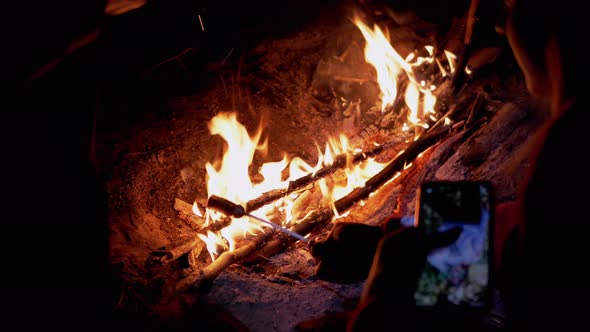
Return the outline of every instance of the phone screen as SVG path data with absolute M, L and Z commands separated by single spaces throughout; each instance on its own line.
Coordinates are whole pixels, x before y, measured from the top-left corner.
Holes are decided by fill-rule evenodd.
M 422 183 L 417 196 L 417 215 L 418 227 L 428 234 L 435 232 L 441 232 L 457 227 L 462 228 L 462 232 L 455 242 L 446 247 L 438 248 L 430 252 L 427 256 L 424 268 L 419 279 L 414 297 L 417 305 L 422 306 L 434 306 L 446 304 L 453 304 L 479 308 L 485 308 L 489 303 L 490 244 L 491 242 L 489 230 L 493 217 L 492 210 L 493 204 L 492 200 L 491 183 L 482 181 L 437 181 Z

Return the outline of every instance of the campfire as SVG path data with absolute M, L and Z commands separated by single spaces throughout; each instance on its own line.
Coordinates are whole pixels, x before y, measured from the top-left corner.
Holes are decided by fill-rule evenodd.
M 197 285 L 203 280 L 211 280 L 226 267 L 251 254 L 264 244 L 267 253 L 275 242 L 289 240 L 283 236 L 265 243 L 269 237 L 277 235 L 269 225 L 283 225 L 277 229 L 296 238 L 343 216 L 356 204 L 363 204 L 383 185 L 398 178 L 418 158 L 439 140 L 461 126 L 452 126 L 451 116 L 460 121 L 464 121 L 459 114 L 441 115 L 445 110 L 435 110 L 438 91 L 434 82 L 442 82 L 454 74 L 456 55 L 444 49 L 445 60 L 435 58 L 433 45 L 424 45 L 426 56 L 419 56 L 412 52 L 403 57 L 394 49 L 386 35 L 377 25 L 370 29 L 359 17 L 353 20 L 365 39 L 365 60 L 375 68 L 379 90 L 381 116 L 393 117 L 392 125 L 400 124 L 398 128 L 392 128 L 387 140 L 395 139 L 395 146 L 401 151 L 390 161 L 381 163 L 375 160 L 392 142 L 375 142 L 367 148 L 351 145 L 346 135 L 326 138 L 327 143 L 322 151 L 318 146 L 318 159 L 315 165 L 310 165 L 300 158 L 285 155 L 281 160 L 263 163 L 257 173 L 251 176 L 249 169 L 257 152 L 267 154 L 268 140 L 261 141 L 263 130 L 262 126 L 252 135 L 237 119 L 236 113 L 219 113 L 208 124 L 211 135 L 220 135 L 227 145 L 220 161 L 206 164 L 208 197 L 222 197 L 245 209 L 240 215 L 231 215 L 231 206 L 227 209 L 211 209 L 209 204 L 198 204 L 203 198 L 197 198 L 188 212 L 188 203 L 178 200 L 175 207 L 187 221 L 195 223 L 201 231 L 185 242 L 156 251 L 154 255 L 163 255 L 162 260 L 168 262 L 190 252 L 190 263 L 198 270 L 181 283 L 180 288 Z M 310 195 L 318 197 L 317 207 L 311 209 L 298 201 Z M 203 250 L 209 252 L 210 260 L 199 262 Z M 361 100 L 342 100 L 360 107 Z M 259 219 L 273 221 L 262 224 Z M 359 111 L 351 116 L 362 116 Z M 256 184 L 251 177 L 260 179 Z M 315 195 L 313 186 L 320 192 Z M 198 266 L 209 263 L 202 269 Z
M 492 179 L 500 188 L 496 195 L 500 201 L 513 196 L 527 163 L 525 142 L 543 120 L 531 117 L 522 81 L 500 45 L 471 47 L 477 0 L 461 16 L 455 17 L 450 30 L 441 32 L 424 23 L 426 32 L 372 12 L 360 12 L 345 22 L 332 26 L 342 37 L 331 45 L 324 25 L 313 26 L 287 38 L 260 42 L 259 70 L 223 71 L 215 78 L 217 87 L 204 94 L 171 98 L 170 107 L 176 115 L 171 122 L 173 139 L 180 143 L 145 153 L 151 158 L 133 161 L 137 173 L 127 180 L 131 216 L 113 212 L 113 260 L 121 263 L 126 282 L 118 306 L 122 310 L 142 301 L 151 303 L 145 311 L 157 311 L 165 300 L 179 294 L 200 294 L 214 303 L 224 305 L 251 329 L 257 330 L 273 319 L 258 311 L 251 320 L 241 304 L 246 297 L 250 307 L 256 307 L 256 298 L 269 302 L 268 288 L 291 294 L 271 305 L 275 309 L 297 300 L 310 305 L 307 311 L 289 316 L 276 331 L 327 310 L 336 310 L 356 298 L 363 284 L 334 285 L 313 279 L 315 265 L 307 250 L 307 241 L 327 234 L 336 222 L 348 221 L 377 225 L 389 214 L 412 215 L 415 189 L 424 179 Z M 341 300 L 326 305 L 326 293 Z M 206 17 L 199 16 L 199 26 L 206 29 Z M 300 78 L 305 68 L 313 70 L 311 76 Z M 239 286 L 259 294 L 240 294 Z M 135 140 L 147 138 L 142 130 Z M 122 193 L 113 186 L 111 194 Z M 164 66 L 149 71 L 169 70 Z M 231 51 L 223 62 L 233 57 Z

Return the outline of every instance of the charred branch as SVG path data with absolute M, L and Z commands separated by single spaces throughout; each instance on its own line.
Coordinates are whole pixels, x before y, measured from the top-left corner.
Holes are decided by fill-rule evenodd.
M 210 225 L 205 225 L 205 218 L 197 216 L 193 211 L 193 205 L 186 202 L 176 197 L 174 208 L 178 213 L 179 218 L 190 223 L 194 223 L 199 233 L 205 233 L 208 231 L 216 232 L 227 226 L 231 223 L 231 218 L 224 218 Z
M 196 289 L 207 288 L 216 277 L 224 270 L 231 265 L 243 259 L 251 254 L 261 247 L 265 242 L 274 232 L 273 228 L 268 228 L 264 233 L 257 236 L 257 237 L 246 244 L 231 252 L 227 251 L 223 253 L 214 261 L 203 269 L 194 271 L 179 282 L 175 288 L 179 291 L 185 291 L 191 289 Z
M 367 199 L 369 195 L 391 180 L 422 153 L 454 131 L 464 128 L 473 121 L 474 114 L 481 104 L 479 94 L 466 109 L 454 107 L 417 140 L 395 158 L 380 172 L 366 182 L 364 187 L 356 189 L 346 196 L 338 200 L 334 204 L 335 211 L 332 207 L 324 207 L 317 210 L 289 229 L 296 234 L 306 235 L 319 228 L 323 227 L 332 220 L 336 212 L 340 215 L 361 201 Z M 347 155 L 338 155 L 332 165 L 323 168 L 314 174 L 310 174 L 290 182 L 288 188 L 270 191 L 246 203 L 245 211 L 253 211 L 292 192 L 302 188 L 347 166 Z M 200 251 L 197 247 L 204 247 L 204 243 L 196 237 L 154 251 L 153 255 L 161 258 L 162 262 L 169 262 L 178 258 L 196 248 Z M 251 255 L 256 252 L 263 257 L 269 257 L 283 250 L 289 245 L 294 242 L 293 238 L 283 234 L 265 244 L 263 248 L 257 251 L 261 245 L 244 246 L 250 250 L 242 249 L 237 257 L 243 258 Z M 200 232 L 213 231 L 218 231 L 230 224 L 231 219 L 227 218 L 206 227 L 204 225 L 204 219 L 195 215 L 192 209 L 192 205 L 177 198 L 175 202 L 175 208 L 179 213 L 179 217 L 187 221 L 199 223 Z M 357 154 L 352 157 L 352 163 L 359 163 L 384 151 L 388 147 L 387 143 L 365 152 Z M 451 126 L 444 125 L 444 121 L 447 116 L 457 119 L 467 117 L 467 121 L 462 120 Z M 233 263 L 235 258 L 224 258 L 224 262 Z M 219 273 L 210 272 L 209 274 L 214 277 Z M 266 232 L 262 237 L 266 240 L 268 236 Z M 216 267 L 223 263 L 216 263 Z
M 451 129 L 438 122 L 435 126 L 389 163 L 389 165 L 376 175 L 367 181 L 364 187 L 355 189 L 351 193 L 335 202 L 333 206 L 340 215 L 361 201 L 367 199 L 369 195 L 391 180 L 395 178 L 396 174 L 403 171 L 406 165 L 410 163 L 414 160 L 422 153 L 448 135 Z M 291 228 L 291 230 L 300 234 L 305 235 L 310 233 L 315 230 L 324 226 L 331 221 L 334 216 L 334 209 L 325 207 L 314 212 L 309 216 Z M 294 241 L 287 236 L 280 236 L 268 242 L 258 253 L 261 257 L 269 257 L 282 251 Z
M 196 234 L 187 237 L 169 244 L 156 250 L 151 253 L 151 257 L 159 260 L 161 264 L 167 264 L 181 257 L 186 254 L 192 250 L 199 252 L 203 250 L 206 245 L 202 240 L 198 238 Z
M 178 213 L 178 217 L 183 220 L 190 223 L 198 229 L 202 229 L 205 224 L 205 218 L 196 215 L 193 211 L 193 205 L 186 202 L 180 199 L 176 198 L 174 204 L 174 208 Z
M 448 135 L 451 127 L 446 126 L 439 122 L 426 133 L 413 143 L 410 147 L 395 158 L 379 173 L 367 181 L 364 187 L 355 189 L 348 195 L 334 202 L 336 213 L 343 213 L 361 201 L 367 199 L 369 195 L 394 178 L 399 172 L 403 171 L 406 165 L 414 160 L 422 153 Z M 275 231 L 268 229 L 247 244 L 231 252 L 225 252 L 216 260 L 203 269 L 195 271 L 180 281 L 177 285 L 177 290 L 182 291 L 192 288 L 206 286 L 213 281 L 221 272 L 232 264 L 250 257 L 257 252 L 259 256 L 268 257 L 279 252 L 293 242 L 292 238 L 282 234 L 270 241 L 266 242 Z M 317 228 L 324 226 L 334 218 L 335 211 L 329 207 L 324 207 L 316 211 L 294 226 L 290 230 L 302 235 L 308 234 Z
M 467 107 L 454 107 L 444 116 L 437 121 L 424 133 L 405 150 L 396 157 L 380 172 L 368 180 L 363 187 L 354 190 L 346 196 L 334 202 L 334 207 L 323 207 L 315 211 L 288 230 L 304 236 L 319 228 L 323 227 L 331 221 L 336 213 L 341 214 L 345 212 L 361 201 L 366 200 L 374 192 L 390 181 L 396 180 L 397 176 L 401 175 L 407 165 L 413 162 L 423 153 L 455 132 L 462 130 L 463 135 L 470 135 L 484 119 L 477 121 L 471 121 L 473 125 L 452 126 L 444 123 L 447 117 L 452 117 L 459 123 L 466 124 L 465 117 L 472 117 L 481 104 L 477 95 Z M 248 243 L 231 252 L 225 252 L 209 265 L 202 269 L 196 269 L 177 284 L 177 291 L 185 291 L 191 288 L 207 287 L 224 269 L 237 262 L 244 260 L 252 261 L 259 257 L 270 257 L 282 251 L 294 242 L 294 238 L 282 233 L 268 241 L 274 233 L 273 229 L 269 228 Z M 324 171 L 326 176 L 334 172 Z M 311 183 L 311 177 L 307 183 Z
M 169 243 L 169 244 L 151 252 L 150 257 L 150 262 L 158 261 L 162 264 L 167 264 L 179 258 L 188 253 L 192 253 L 198 255 L 206 248 L 206 244 L 196 235 L 199 233 L 205 233 L 209 231 L 215 232 L 220 230 L 230 224 L 231 218 L 224 218 L 217 222 L 210 225 L 206 225 L 205 218 L 196 215 L 193 211 L 193 205 L 186 202 L 176 197 L 174 207 L 178 214 L 179 218 L 191 224 L 198 231 L 179 240 Z
M 356 164 L 378 155 L 387 149 L 392 143 L 385 143 L 385 144 L 377 146 L 367 151 L 355 154 L 350 158 L 345 154 L 338 155 L 332 164 L 319 169 L 316 173 L 311 173 L 295 180 L 289 182 L 287 189 L 277 189 L 269 191 L 254 199 L 247 202 L 246 205 L 246 211 L 250 212 L 258 209 L 293 192 L 304 188 L 308 185 L 334 173 L 339 170 L 351 164 Z

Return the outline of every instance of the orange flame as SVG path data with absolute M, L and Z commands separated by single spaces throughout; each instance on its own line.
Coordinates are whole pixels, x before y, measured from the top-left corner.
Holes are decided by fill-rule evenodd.
M 443 76 L 448 76 L 447 72 L 438 59 L 435 59 L 434 47 L 429 45 L 423 46 L 429 56 L 418 56 L 413 52 L 409 53 L 405 59 L 392 47 L 386 35 L 376 24 L 372 30 L 357 17 L 352 21 L 359 29 L 366 41 L 365 54 L 365 60 L 374 67 L 377 73 L 377 80 L 381 91 L 382 107 L 382 113 L 396 101 L 400 76 L 406 75 L 409 82 L 404 95 L 404 101 L 409 110 L 408 121 L 414 126 L 429 127 L 424 119 L 429 119 L 433 121 L 437 119 L 434 107 L 437 100 L 433 93 L 436 87 L 425 80 L 417 78 L 415 69 L 425 64 L 432 64 L 436 62 Z M 455 68 L 456 56 L 451 52 L 444 50 L 449 66 L 450 73 L 454 72 Z M 401 130 L 406 131 L 410 129 L 409 124 L 404 124 Z
M 281 180 L 281 172 L 287 165 L 287 157 L 280 161 L 266 164 L 261 168 L 260 173 L 264 179 L 261 183 L 253 184 L 248 173 L 249 167 L 253 160 L 256 151 L 263 151 L 267 148 L 265 143 L 260 143 L 262 131 L 261 125 L 252 137 L 250 136 L 246 128 L 238 122 L 236 113 L 220 113 L 209 122 L 209 129 L 211 134 L 220 136 L 225 140 L 226 144 L 222 160 L 217 168 L 211 163 L 206 163 L 207 179 L 207 191 L 209 196 L 214 195 L 222 197 L 239 204 L 244 203 L 271 188 L 278 188 L 285 187 L 287 182 Z M 207 243 L 207 247 L 213 258 L 217 248 L 225 246 L 226 241 L 230 251 L 235 249 L 236 241 L 250 234 L 260 231 L 263 227 L 257 222 L 245 217 L 241 218 L 232 218 L 230 225 L 222 229 L 218 234 L 199 237 Z M 207 209 L 207 220 L 215 222 L 222 218 L 223 214 Z M 263 213 L 267 219 L 272 216 L 264 209 Z
M 361 32 L 367 43 L 365 50 L 365 60 L 376 68 L 377 76 L 377 80 L 381 90 L 382 97 L 382 111 L 393 104 L 397 96 L 398 88 L 398 76 L 403 73 L 403 70 L 410 72 L 411 68 L 395 50 L 389 42 L 389 39 L 378 26 L 375 25 L 373 30 L 366 26 L 358 17 L 354 22 Z
M 208 196 L 215 195 L 226 198 L 241 205 L 269 190 L 287 188 L 289 181 L 314 172 L 333 163 L 337 155 L 345 154 L 350 165 L 354 151 L 349 146 L 348 139 L 342 134 L 339 139 L 330 138 L 323 152 L 318 149 L 319 156 L 316 166 L 312 167 L 300 158 L 296 157 L 290 160 L 286 155 L 281 161 L 264 163 L 258 171 L 264 181 L 255 184 L 251 181 L 248 171 L 256 152 L 263 149 L 267 144 L 259 144 L 263 129 L 259 128 L 251 137 L 243 125 L 238 122 L 236 113 L 220 113 L 209 122 L 210 134 L 222 136 L 226 143 L 223 156 L 217 167 L 210 163 L 206 163 Z M 232 218 L 230 225 L 216 233 L 210 232 L 198 235 L 207 245 L 208 250 L 213 261 L 224 249 L 231 251 L 236 249 L 237 241 L 244 238 L 249 234 L 256 234 L 268 226 L 250 218 Z M 368 160 L 347 170 L 347 179 L 344 183 L 330 184 L 324 179 L 318 181 L 325 199 L 332 203 L 355 188 L 364 185 L 364 181 L 380 171 L 385 165 Z M 279 212 L 286 216 L 284 224 L 294 222 L 290 219 L 293 214 L 292 207 L 297 195 L 293 194 L 274 203 L 266 205 L 255 213 L 262 218 L 271 219 Z M 207 209 L 206 217 L 208 222 L 216 222 L 225 216 L 217 212 Z M 201 213 L 196 202 L 193 207 L 194 213 Z M 283 172 L 288 169 L 290 178 L 284 179 Z

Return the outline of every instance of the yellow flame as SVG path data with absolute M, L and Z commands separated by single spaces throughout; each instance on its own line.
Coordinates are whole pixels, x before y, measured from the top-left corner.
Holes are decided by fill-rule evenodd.
M 197 234 L 198 237 L 205 242 L 208 251 L 213 262 L 215 260 L 224 246 L 224 242 L 222 238 L 218 235 L 210 231 L 207 231 L 207 235 Z
M 415 124 L 419 123 L 418 115 L 419 97 L 419 90 L 414 84 L 409 84 L 406 90 L 405 98 L 405 102 L 409 109 L 410 109 L 410 113 L 408 119 L 411 123 Z
M 405 70 L 406 72 L 411 70 L 411 68 L 391 45 L 388 38 L 376 24 L 372 30 L 367 26 L 357 17 L 353 23 L 358 27 L 366 41 L 365 54 L 366 61 L 375 67 L 377 74 L 377 80 L 381 90 L 382 107 L 382 111 L 393 104 L 397 96 L 397 83 L 398 77 Z
M 302 159 L 298 157 L 295 157 L 290 161 L 289 168 L 290 179 L 296 179 L 304 176 L 315 171 L 317 171 L 317 169 L 313 167 L 308 164 Z
M 250 137 L 246 128 L 237 121 L 236 113 L 220 113 L 209 122 L 209 129 L 211 134 L 221 136 L 227 144 L 221 163 L 219 168 L 215 168 L 211 163 L 206 163 L 207 179 L 207 189 L 209 196 L 214 195 L 226 198 L 237 203 L 246 201 L 252 197 L 252 193 L 253 186 L 248 173 L 248 168 L 252 161 L 261 135 L 260 128 L 253 137 Z
M 405 91 L 404 100 L 409 111 L 408 120 L 413 126 L 429 127 L 425 119 L 436 121 L 434 106 L 437 100 L 433 92 L 437 88 L 423 78 L 418 79 L 415 69 L 426 64 L 434 64 L 438 65 L 443 76 L 447 75 L 446 71 L 435 56 L 434 47 L 430 45 L 423 46 L 429 56 L 419 56 L 412 52 L 407 55 L 405 59 L 393 48 L 384 32 L 376 25 L 371 29 L 358 18 L 352 20 L 360 30 L 366 42 L 365 51 L 365 60 L 374 67 L 377 73 L 377 81 L 381 91 L 382 107 L 382 113 L 394 103 L 397 97 L 400 75 L 405 74 L 409 80 Z M 446 50 L 444 52 L 448 60 L 451 73 L 454 71 L 456 55 Z M 411 128 L 405 123 L 401 130 L 406 132 Z
M 434 108 L 436 104 L 437 98 L 432 94 L 431 90 L 425 90 L 424 92 L 423 103 L 424 113 L 427 114 L 435 114 L 436 112 Z
M 434 47 L 429 45 L 428 45 L 424 47 L 430 55 L 427 57 L 416 56 L 412 51 L 406 58 L 405 61 L 406 62 L 408 66 L 414 67 L 418 67 L 423 65 L 424 64 L 429 64 L 434 62 L 434 55 L 433 57 Z M 411 72 L 411 69 L 407 70 L 405 69 L 408 67 L 404 67 L 404 69 L 407 73 Z
M 258 173 L 263 177 L 264 181 L 254 186 L 257 193 L 262 193 L 276 188 L 285 187 L 286 181 L 282 179 L 282 173 L 284 169 L 289 165 L 289 158 L 285 155 L 281 161 L 264 163 L 261 167 Z
M 436 59 L 436 63 L 443 77 L 447 77 L 448 76 L 448 72 L 438 59 Z
M 296 157 L 290 159 L 285 155 L 281 161 L 263 163 L 260 168 L 258 178 L 263 180 L 256 183 L 251 181 L 248 171 L 257 151 L 265 150 L 267 143 L 260 143 L 263 129 L 259 128 L 254 135 L 250 135 L 245 127 L 238 121 L 235 113 L 220 113 L 209 122 L 209 129 L 212 135 L 218 135 L 226 141 L 224 152 L 220 163 L 206 163 L 208 196 L 217 195 L 239 204 L 243 204 L 265 192 L 275 189 L 286 188 L 290 181 L 315 172 L 323 167 L 333 164 L 338 155 L 345 155 L 347 164 L 351 168 L 346 171 L 347 179 L 341 183 L 329 183 L 326 178 L 318 182 L 327 203 L 332 203 L 350 192 L 354 188 L 364 185 L 366 180 L 380 171 L 385 166 L 371 160 L 352 166 L 353 152 L 359 149 L 352 149 L 345 135 L 329 138 L 323 152 L 318 147 L 318 160 L 316 166 L 312 167 L 300 158 Z M 243 218 L 232 218 L 230 225 L 216 233 L 208 232 L 206 236 L 200 233 L 199 237 L 205 242 L 213 260 L 225 249 L 231 251 L 235 250 L 240 240 L 251 234 L 255 234 L 269 226 L 244 216 Z M 298 196 L 294 193 L 254 212 L 262 218 L 271 219 L 279 212 L 285 217 L 284 224 L 291 223 L 293 203 Z M 216 222 L 226 215 L 207 209 L 206 220 Z M 196 202 L 193 207 L 194 213 L 201 213 Z M 288 170 L 289 177 L 285 180 L 284 171 Z
M 456 55 L 451 52 L 447 50 L 444 50 L 445 56 L 446 56 L 448 61 L 451 74 L 454 73 L 456 65 Z
M 256 151 L 264 151 L 267 146 L 266 142 L 261 143 L 262 126 L 251 136 L 243 125 L 237 121 L 237 113 L 220 113 L 209 122 L 209 129 L 211 134 L 221 136 L 226 143 L 223 156 L 217 168 L 211 162 L 205 165 L 207 176 L 207 191 L 209 196 L 216 195 L 227 199 L 235 203 L 242 204 L 268 190 L 276 188 L 283 188 L 288 183 L 282 179 L 282 171 L 289 164 L 286 156 L 281 161 L 264 164 L 259 171 L 263 181 L 254 185 L 249 175 L 249 168 L 254 158 Z M 226 241 L 230 250 L 234 250 L 237 240 L 244 237 L 248 234 L 255 233 L 262 229 L 258 222 L 250 222 L 249 218 L 232 218 L 230 225 L 224 228 L 217 234 L 208 234 L 205 239 L 201 238 L 208 243 L 208 249 L 214 260 L 213 249 L 225 246 Z M 217 221 L 224 217 L 222 214 L 211 210 L 207 210 L 207 220 Z M 263 209 L 264 214 L 268 209 Z
M 192 212 L 196 215 L 200 217 L 203 217 L 203 215 L 197 202 L 195 201 L 192 206 Z
M 220 232 L 221 236 L 227 241 L 229 247 L 229 251 L 235 250 L 236 246 L 236 241 L 240 239 L 244 238 L 249 234 L 255 234 L 264 229 L 262 229 L 260 224 L 254 220 L 251 223 L 251 218 L 245 217 L 241 218 L 233 218 L 230 226 L 223 228 Z
M 361 163 L 354 165 L 352 163 L 352 159 L 355 151 L 358 152 L 358 149 L 353 149 L 349 147 L 349 142 L 346 136 L 340 134 L 339 141 L 332 137 L 327 144 L 323 155 L 320 154 L 318 165 L 323 160 L 324 166 L 331 165 L 334 161 L 334 155 L 346 155 L 346 161 L 345 176 L 344 180 L 332 183 L 327 181 L 326 179 L 322 179 L 317 182 L 323 196 L 331 204 L 336 216 L 341 217 L 335 209 L 334 202 L 350 193 L 354 189 L 364 186 L 366 180 L 373 176 L 383 169 L 385 165 L 377 162 L 370 158 Z

